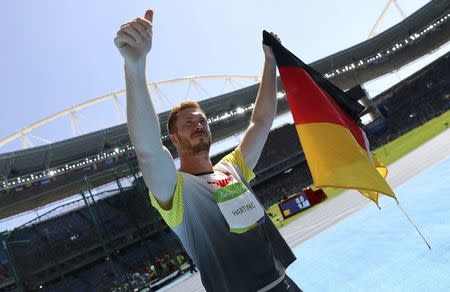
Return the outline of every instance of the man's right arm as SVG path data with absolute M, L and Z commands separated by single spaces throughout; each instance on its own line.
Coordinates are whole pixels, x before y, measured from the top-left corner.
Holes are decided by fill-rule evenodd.
M 177 180 L 176 169 L 170 152 L 163 146 L 160 135 L 161 133 L 159 121 L 150 97 L 145 76 L 146 56 L 151 49 L 152 35 L 152 12 L 148 11 L 145 18 L 138 18 L 122 26 L 115 39 L 115 43 L 125 60 L 125 72 L 127 96 L 127 120 L 130 137 L 134 146 L 140 168 L 142 172 L 145 183 L 164 209 L 170 208 L 171 203 Z

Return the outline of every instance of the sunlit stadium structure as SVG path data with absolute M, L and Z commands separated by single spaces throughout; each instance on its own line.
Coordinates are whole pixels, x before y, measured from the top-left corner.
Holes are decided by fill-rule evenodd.
M 76 247 L 76 239 L 83 234 L 83 228 L 96 229 L 95 220 L 101 218 L 112 224 L 127 214 L 126 205 L 117 203 L 119 198 L 100 199 L 110 194 L 94 195 L 89 191 L 95 188 L 112 182 L 117 184 L 115 193 L 120 193 L 131 206 L 146 206 L 145 193 L 142 185 L 136 182 L 134 187 L 124 188 L 120 187 L 120 179 L 131 176 L 133 180 L 139 176 L 137 163 L 125 124 L 49 145 L 0 155 L 0 218 L 4 218 L 54 202 L 73 195 L 80 194 L 80 205 L 75 213 L 60 215 L 61 219 L 72 215 L 85 222 L 78 227 L 68 227 L 61 223 L 49 223 L 47 228 L 37 220 L 16 231 L 10 232 L 7 242 L 10 255 L 0 259 L 0 264 L 15 260 L 17 278 L 0 278 L 0 289 L 13 286 L 15 281 L 23 287 L 35 288 L 70 276 L 70 273 L 90 265 L 102 258 L 110 258 L 114 252 L 152 237 L 156 243 L 161 237 L 156 236 L 165 228 L 155 213 L 143 211 L 127 221 L 133 228 L 114 226 L 117 233 L 105 239 L 101 230 L 93 230 L 91 235 L 97 235 L 97 239 L 85 240 L 81 246 Z M 310 64 L 342 89 L 349 89 L 392 71 L 424 55 L 448 42 L 450 38 L 450 5 L 448 1 L 432 1 L 397 25 L 369 40 Z M 372 144 L 379 144 L 427 120 L 449 108 L 449 53 L 395 87 L 388 90 L 374 99 L 372 105 L 384 118 L 367 126 Z M 310 184 L 310 180 L 301 150 L 300 145 L 290 145 L 274 159 L 273 149 L 280 150 L 279 141 L 298 141 L 288 125 L 272 132 L 256 172 L 255 192 L 268 198 L 279 185 L 299 188 L 291 182 L 293 175 L 301 173 L 305 178 L 304 185 Z M 210 120 L 214 140 L 218 141 L 246 128 L 258 85 L 246 88 L 200 102 Z M 23 269 L 28 262 L 13 252 L 28 250 L 30 258 L 36 258 L 37 254 L 42 254 L 42 262 L 34 267 L 28 263 L 28 269 Z M 279 93 L 278 115 L 288 110 L 282 89 Z M 51 255 L 48 251 L 55 248 L 73 253 L 70 257 L 59 254 Z M 174 149 L 168 142 L 165 129 L 161 133 L 163 141 L 175 156 Z M 266 183 L 269 178 L 276 178 L 279 183 L 271 189 Z M 143 194 L 138 203 L 129 198 L 132 192 Z M 41 248 L 29 249 L 29 242 L 40 242 Z M 162 125 L 167 119 L 168 111 L 159 115 Z M 68 246 L 63 247 L 57 242 L 58 238 Z M 292 193 L 296 189 L 286 189 L 285 193 Z M 102 202 L 93 207 L 93 200 Z M 60 236 L 51 235 L 59 229 Z M 176 243 L 171 242 L 168 246 L 175 247 Z M 410 99 L 403 96 L 411 93 Z M 83 204 L 89 206 L 79 210 Z M 64 234 L 63 229 L 72 230 Z M 405 125 L 405 119 L 411 121 Z M 285 172 L 294 174 L 285 176 Z M 411 90 L 412 83 L 415 90 Z
M 95 164 L 98 159 L 107 159 L 115 155 L 116 148 L 126 151 L 130 146 L 126 124 L 45 146 L 0 155 L 0 189 L 5 190 L 32 183 L 37 180 L 57 178 L 64 186 L 58 183 L 47 186 L 45 192 L 35 192 L 30 196 L 25 189 L 22 195 L 15 194 L 8 203 L 8 195 L 3 195 L 1 200 L 0 218 L 25 210 L 29 210 L 46 203 L 60 199 L 70 194 L 72 190 L 79 191 L 78 176 L 69 179 L 68 172 Z M 433 1 L 395 26 L 371 39 L 310 64 L 320 72 L 331 75 L 328 79 L 343 89 L 347 89 L 392 71 L 413 60 L 446 43 L 450 37 L 449 10 L 447 1 Z M 218 141 L 246 127 L 249 114 L 258 86 L 254 86 L 202 101 L 201 105 L 212 120 L 212 130 L 214 134 L 214 141 Z M 95 187 L 109 180 L 102 177 L 101 172 L 97 171 L 97 176 L 89 182 Z M 278 113 L 287 112 L 287 102 L 281 98 L 279 102 Z M 167 120 L 168 111 L 160 114 L 161 125 Z M 166 131 L 163 126 L 162 132 L 163 142 L 167 143 Z M 126 173 L 119 173 L 119 176 L 130 175 Z M 13 206 L 13 210 L 8 212 L 8 208 Z M 172 152 L 172 146 L 167 145 Z M 64 178 L 58 179 L 64 173 Z

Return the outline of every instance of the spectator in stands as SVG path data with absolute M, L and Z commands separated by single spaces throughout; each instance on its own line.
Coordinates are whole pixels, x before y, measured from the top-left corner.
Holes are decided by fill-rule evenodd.
M 181 252 L 178 252 L 176 256 L 177 261 L 178 265 L 179 266 L 181 267 L 185 262 L 185 258 Z
M 115 43 L 125 61 L 125 72 L 127 92 L 127 117 L 130 137 L 134 145 L 144 180 L 149 189 L 152 203 L 176 234 L 200 271 L 203 286 L 209 291 L 245 291 L 268 290 L 273 288 L 277 291 L 301 291 L 285 274 L 285 270 L 296 258 L 269 218 L 251 190 L 248 183 L 254 176 L 253 170 L 260 156 L 276 113 L 276 63 L 271 48 L 263 46 L 265 60 L 262 78 L 249 126 L 237 148 L 213 166 L 209 154 L 211 142 L 211 132 L 204 112 L 196 102 L 185 101 L 171 111 L 168 121 L 168 131 L 171 140 L 177 150 L 181 162 L 180 171 L 176 170 L 171 154 L 162 144 L 158 118 L 150 98 L 145 75 L 146 57 L 152 46 L 152 23 L 153 13 L 150 9 L 143 18 L 137 18 L 121 26 L 116 38 Z
M 151 265 L 150 268 L 149 273 L 151 281 L 152 280 L 154 280 L 158 278 L 158 274 L 157 273 L 154 265 Z
M 163 260 L 158 257 L 156 257 L 155 262 L 156 271 L 159 276 L 160 276 L 164 273 L 163 264 Z
M 168 266 L 169 272 L 172 272 L 178 269 L 178 266 L 176 262 L 175 263 L 175 259 L 168 254 L 165 254 L 164 258 Z

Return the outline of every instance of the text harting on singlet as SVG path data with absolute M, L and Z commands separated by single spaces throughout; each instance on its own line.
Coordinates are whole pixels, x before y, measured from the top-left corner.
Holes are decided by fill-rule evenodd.
M 251 210 L 255 208 L 255 206 L 253 202 L 251 202 L 238 208 L 232 211 L 233 215 L 235 216 L 239 216 L 241 214 Z

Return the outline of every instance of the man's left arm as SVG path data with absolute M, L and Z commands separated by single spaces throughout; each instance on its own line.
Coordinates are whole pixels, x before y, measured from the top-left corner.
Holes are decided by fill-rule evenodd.
M 238 147 L 242 154 L 249 168 L 254 169 L 259 159 L 274 119 L 276 115 L 277 101 L 276 63 L 272 50 L 270 47 L 263 45 L 265 59 L 263 73 L 251 118 L 250 124 L 245 133 Z

